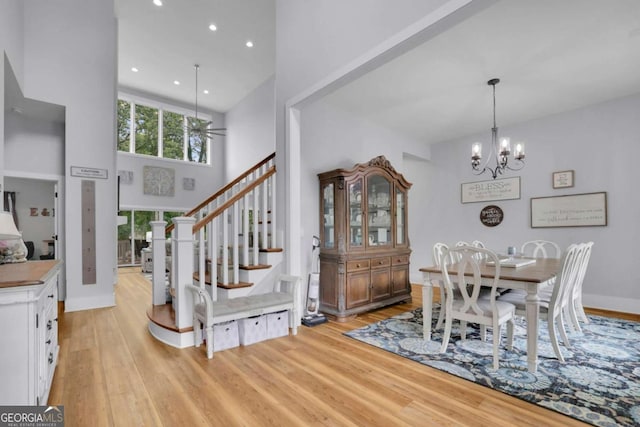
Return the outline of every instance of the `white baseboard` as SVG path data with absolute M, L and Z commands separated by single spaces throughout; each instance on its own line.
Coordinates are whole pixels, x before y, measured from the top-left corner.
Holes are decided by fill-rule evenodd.
M 627 298 L 611 297 L 601 295 L 589 294 L 583 294 L 583 306 L 586 307 L 635 314 L 640 314 L 640 299 Z
M 64 303 L 65 312 L 71 312 L 78 311 L 108 307 L 112 307 L 116 305 L 115 294 L 111 294 L 109 295 L 103 295 L 88 297 L 70 298 L 68 295 Z
M 154 338 L 166 344 L 180 349 L 194 346 L 194 335 L 193 331 L 185 332 L 181 333 L 164 328 L 149 320 L 148 327 L 149 331 Z

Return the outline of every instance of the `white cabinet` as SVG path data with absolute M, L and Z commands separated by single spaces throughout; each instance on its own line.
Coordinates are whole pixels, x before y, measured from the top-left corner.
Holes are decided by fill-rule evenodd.
M 58 357 L 59 348 L 58 339 L 58 275 L 61 261 L 48 260 L 46 261 L 30 261 L 21 265 L 0 265 L 0 335 L 2 343 L 0 354 L 0 394 L 0 405 L 46 405 Z M 15 279 L 22 276 L 16 274 L 17 269 L 27 271 L 26 280 Z M 29 267 L 36 268 L 32 272 Z

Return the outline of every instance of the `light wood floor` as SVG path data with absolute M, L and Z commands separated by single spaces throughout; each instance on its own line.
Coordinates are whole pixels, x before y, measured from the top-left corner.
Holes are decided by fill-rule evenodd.
M 48 404 L 64 405 L 66 426 L 75 426 L 304 426 L 582 426 L 586 424 L 475 384 L 343 336 L 344 332 L 420 306 L 420 287 L 414 287 L 413 303 L 394 306 L 363 315 L 347 323 L 331 322 L 311 328 L 300 326 L 297 335 L 272 340 L 215 353 L 213 360 L 207 360 L 204 348 L 176 349 L 158 342 L 148 333 L 146 311 L 151 301 L 151 287 L 136 267 L 119 270 L 119 281 L 116 287 L 117 307 L 60 314 L 60 356 Z

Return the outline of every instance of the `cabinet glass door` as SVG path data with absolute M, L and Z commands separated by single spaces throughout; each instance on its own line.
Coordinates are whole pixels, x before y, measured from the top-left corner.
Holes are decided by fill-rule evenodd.
M 396 188 L 396 244 L 401 245 L 405 244 L 405 205 L 405 193 Z
M 322 190 L 323 200 L 322 207 L 323 221 L 322 246 L 325 248 L 334 248 L 335 244 L 335 213 L 334 184 L 330 183 L 323 186 Z
M 358 179 L 356 182 L 350 183 L 348 187 L 349 225 L 349 238 L 350 246 L 355 247 L 362 246 L 363 242 L 363 224 L 362 215 L 363 211 L 362 204 L 362 180 Z
M 382 246 L 391 244 L 391 186 L 389 181 L 384 177 L 377 175 L 372 175 L 367 180 L 367 208 L 368 246 Z

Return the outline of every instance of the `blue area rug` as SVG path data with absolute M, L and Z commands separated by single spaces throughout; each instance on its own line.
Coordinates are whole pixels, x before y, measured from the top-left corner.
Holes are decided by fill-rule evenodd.
M 581 324 L 584 333 L 568 333 L 572 347 L 568 349 L 560 345 L 566 363 L 558 363 L 549 340 L 546 321 L 540 321 L 539 354 L 539 370 L 534 374 L 527 371 L 526 354 L 526 322 L 518 318 L 514 332 L 514 347 L 512 351 L 500 348 L 500 370 L 493 371 L 491 334 L 488 328 L 486 342 L 480 341 L 478 328 L 468 323 L 466 341 L 460 341 L 459 321 L 454 322 L 450 341 L 446 353 L 439 353 L 443 330 L 432 332 L 432 341 L 426 342 L 422 339 L 422 311 L 420 308 L 344 334 L 352 338 L 468 380 L 597 426 L 640 426 L 640 323 L 589 315 L 590 324 Z M 434 326 L 440 309 L 434 304 Z M 506 327 L 502 327 L 503 340 L 506 344 Z

